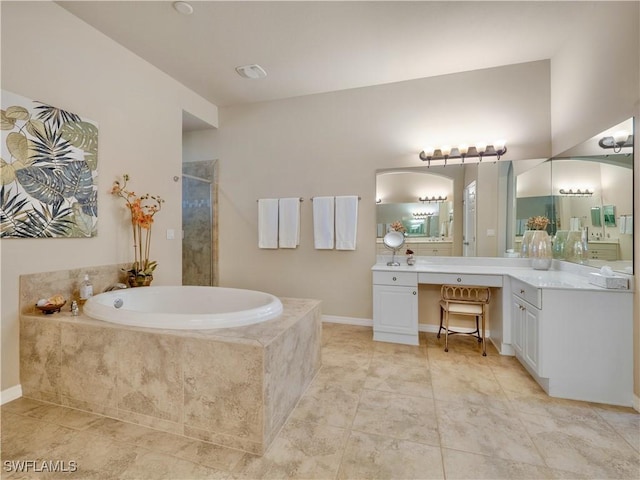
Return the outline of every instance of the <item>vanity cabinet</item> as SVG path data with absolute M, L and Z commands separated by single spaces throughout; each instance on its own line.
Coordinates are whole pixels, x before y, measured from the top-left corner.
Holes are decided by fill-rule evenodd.
M 588 255 L 589 259 L 595 259 L 611 261 L 617 261 L 619 257 L 618 254 L 618 243 L 594 242 L 588 242 Z
M 518 359 L 523 362 L 539 375 L 541 375 L 541 363 L 540 365 L 541 354 L 539 336 L 542 311 L 538 307 L 540 304 L 535 305 L 524 299 L 527 293 L 535 300 L 541 299 L 541 292 L 537 289 L 526 288 L 525 284 L 513 280 L 512 289 L 512 345 Z
M 418 345 L 418 288 L 417 273 L 409 272 L 373 272 L 373 316 L 374 340 L 412 345 Z
M 633 336 L 632 313 L 633 294 L 611 291 L 535 287 L 528 283 L 511 278 L 511 344 L 519 361 L 550 396 L 620 405 L 631 405 L 633 385 L 632 374 L 632 340 Z

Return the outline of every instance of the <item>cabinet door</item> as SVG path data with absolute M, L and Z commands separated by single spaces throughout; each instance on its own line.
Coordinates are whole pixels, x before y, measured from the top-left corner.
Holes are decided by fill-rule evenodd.
M 524 332 L 523 325 L 523 312 L 524 308 L 521 301 L 519 300 L 517 296 L 513 295 L 512 298 L 512 345 L 517 354 L 521 356 L 523 355 Z
M 418 327 L 418 306 L 417 287 L 388 286 L 384 285 L 373 285 L 374 306 L 373 311 L 374 330 L 389 333 L 417 335 Z
M 539 373 L 539 311 L 535 308 L 531 306 L 527 306 L 523 311 L 524 343 L 524 357 L 527 362 L 535 371 Z

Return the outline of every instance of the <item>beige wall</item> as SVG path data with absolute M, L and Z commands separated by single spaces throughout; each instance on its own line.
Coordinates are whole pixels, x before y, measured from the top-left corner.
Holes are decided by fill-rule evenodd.
M 424 144 L 471 142 L 481 137 L 493 140 L 501 137 L 508 140 L 510 159 L 545 157 L 550 154 L 549 63 L 542 61 L 446 76 L 221 109 L 219 132 L 202 134 L 202 142 L 212 141 L 220 164 L 220 276 L 222 285 L 266 290 L 277 295 L 317 298 L 323 300 L 323 314 L 371 319 L 371 267 L 375 261 L 375 174 L 377 169 L 423 166 L 417 155 Z M 313 248 L 311 196 L 353 194 L 360 196 L 357 251 L 320 251 Z M 257 198 L 301 196 L 305 199 L 302 205 L 301 246 L 295 250 L 261 250 L 257 248 Z M 495 200 L 493 194 L 486 194 L 487 204 Z
M 160 262 L 154 281 L 160 284 L 180 284 L 181 245 L 179 240 L 165 241 L 165 229 L 181 230 L 181 184 L 171 179 L 181 172 L 181 137 L 182 109 L 186 110 L 213 125 L 217 125 L 217 108 L 64 10 L 52 2 L 2 2 L 2 88 L 68 110 L 99 123 L 99 213 L 98 236 L 90 239 L 15 239 L 1 241 L 2 390 L 19 383 L 18 358 L 18 276 L 22 274 L 128 262 L 133 256 L 123 205 L 107 194 L 113 179 L 125 172 L 131 174 L 136 191 L 156 193 L 168 200 L 156 218 L 152 257 Z

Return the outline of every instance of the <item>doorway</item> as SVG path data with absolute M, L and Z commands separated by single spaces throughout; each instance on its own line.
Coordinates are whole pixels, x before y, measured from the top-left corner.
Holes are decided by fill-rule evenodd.
M 186 162 L 182 165 L 182 285 L 216 286 L 218 282 L 217 273 L 216 215 L 217 195 L 217 161 L 213 160 Z
M 474 181 L 467 185 L 464 190 L 463 205 L 464 210 L 463 215 L 463 256 L 468 257 L 476 257 L 476 182 Z

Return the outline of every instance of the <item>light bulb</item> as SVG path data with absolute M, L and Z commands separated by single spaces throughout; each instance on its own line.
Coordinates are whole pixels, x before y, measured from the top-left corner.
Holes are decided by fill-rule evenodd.
M 502 151 L 504 149 L 505 145 L 505 140 L 496 140 L 494 143 L 494 148 L 496 152 Z
M 426 146 L 423 150 L 424 154 L 428 157 L 432 157 L 434 153 L 434 148 L 430 146 Z
M 487 145 L 486 142 L 478 142 L 476 145 L 476 149 L 478 153 L 483 154 L 485 153 Z
M 460 154 L 461 155 L 466 155 L 468 152 L 468 145 L 464 144 L 457 147 Z
M 449 156 L 451 152 L 451 146 L 447 145 L 444 146 L 440 148 L 443 156 Z

